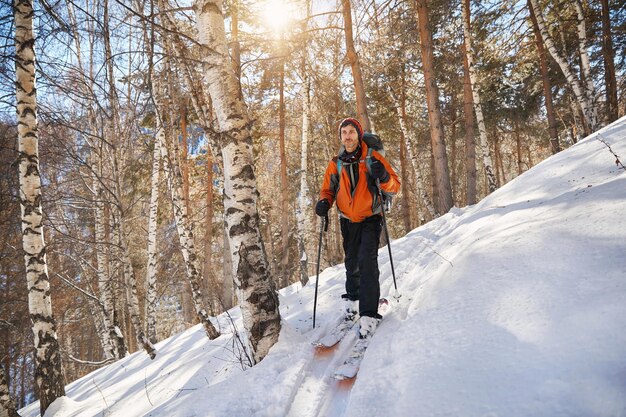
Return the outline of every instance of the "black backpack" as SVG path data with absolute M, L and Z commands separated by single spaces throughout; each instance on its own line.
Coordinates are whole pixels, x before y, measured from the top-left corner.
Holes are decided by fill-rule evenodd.
M 372 151 L 375 150 L 383 156 L 385 156 L 385 152 L 384 147 L 382 141 L 379 136 L 373 133 L 369 132 L 365 132 L 363 135 L 362 140 L 367 144 L 368 150 L 365 161 L 367 170 L 371 176 L 371 161 Z M 384 210 L 388 212 L 390 210 L 392 202 L 392 195 L 390 195 L 381 190 L 383 197 L 383 206 Z M 338 175 L 341 175 L 342 163 L 341 159 L 337 157 L 337 169 Z

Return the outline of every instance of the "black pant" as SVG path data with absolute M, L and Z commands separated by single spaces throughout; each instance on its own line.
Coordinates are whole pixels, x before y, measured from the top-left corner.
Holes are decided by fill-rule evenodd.
M 359 300 L 359 314 L 363 316 L 378 317 L 378 305 L 380 294 L 378 260 L 377 262 L 379 240 L 382 228 L 382 216 L 374 215 L 359 223 L 354 223 L 345 218 L 341 218 L 341 229 L 343 240 L 343 246 L 345 254 L 346 280 L 346 288 L 347 298 L 354 300 Z

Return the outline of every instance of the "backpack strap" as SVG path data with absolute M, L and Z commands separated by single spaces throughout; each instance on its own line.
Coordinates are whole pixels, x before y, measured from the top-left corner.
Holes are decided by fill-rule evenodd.
M 369 146 L 367 153 L 367 155 L 365 161 L 367 170 L 369 175 L 371 175 L 371 166 L 372 162 L 371 161 L 373 149 L 370 147 Z

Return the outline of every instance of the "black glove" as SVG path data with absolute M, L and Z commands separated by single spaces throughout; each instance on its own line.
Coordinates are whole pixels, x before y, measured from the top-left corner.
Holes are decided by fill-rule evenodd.
M 323 217 L 327 216 L 328 212 L 330 208 L 330 204 L 327 199 L 323 199 L 319 201 L 318 202 L 316 206 L 315 211 L 318 216 Z
M 384 165 L 378 160 L 374 157 L 372 157 L 371 160 L 370 172 L 370 176 L 375 180 L 380 180 L 381 183 L 384 183 L 388 181 L 390 177 Z

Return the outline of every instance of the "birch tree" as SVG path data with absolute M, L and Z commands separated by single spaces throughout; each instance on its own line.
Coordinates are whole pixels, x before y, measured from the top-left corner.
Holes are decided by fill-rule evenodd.
M 222 137 L 221 143 L 224 166 L 224 210 L 230 245 L 234 280 L 237 286 L 244 324 L 252 352 L 252 359 L 257 362 L 263 359 L 278 339 L 280 328 L 280 319 L 277 296 L 271 282 L 259 227 L 256 178 L 254 171 L 252 148 L 251 125 L 244 102 L 238 94 L 239 84 L 232 69 L 226 46 L 222 0 L 197 0 L 194 4 L 200 43 L 204 46 L 204 73 Z
M 5 375 L 4 367 L 0 365 L 0 417 L 19 417 L 13 399 L 11 398 L 7 382 Z
M 290 274 L 289 261 L 289 221 L 290 217 L 289 208 L 289 188 L 287 174 L 287 162 L 285 136 L 285 102 L 284 98 L 285 80 L 285 60 L 282 54 L 287 52 L 280 51 L 279 76 L 279 140 L 281 204 L 281 249 L 280 272 L 281 276 L 280 283 L 281 287 L 285 287 L 289 285 Z M 284 47 L 284 33 L 280 43 L 282 50 Z
M 494 175 L 487 134 L 478 87 L 478 79 L 474 63 L 474 59 L 472 47 L 472 38 L 470 20 L 470 4 L 469 0 L 462 0 L 463 21 L 465 50 L 467 61 L 467 69 L 471 86 L 474 109 L 479 132 L 480 142 L 480 149 L 483 162 L 483 165 L 489 194 L 497 189 L 497 181 Z
M 156 334 L 156 315 L 157 293 L 157 264 L 158 260 L 157 251 L 157 223 L 160 175 L 161 165 L 161 151 L 160 146 L 164 139 L 160 137 L 154 139 L 154 145 L 152 169 L 151 182 L 151 193 L 149 207 L 148 230 L 147 269 L 146 270 L 146 329 L 148 339 L 153 343 L 157 343 Z M 156 135 L 163 135 L 164 132 L 161 126 L 157 126 Z
M 107 358 L 120 359 L 127 354 L 126 344 L 121 330 L 114 321 L 114 306 L 113 288 L 110 274 L 107 273 L 107 247 L 105 227 L 105 195 L 103 183 L 102 159 L 103 143 L 98 134 L 98 126 L 96 112 L 92 102 L 86 100 L 85 105 L 87 114 L 88 134 L 84 138 L 90 146 L 90 152 L 91 192 L 94 200 L 93 207 L 96 275 L 98 284 L 99 303 L 93 303 L 98 309 L 96 314 L 100 317 L 95 321 L 103 323 L 100 329 L 103 349 Z M 93 47 L 89 53 L 88 68 L 83 63 L 83 54 L 75 11 L 73 3 L 67 1 L 67 9 L 74 40 L 74 44 L 79 70 L 77 74 L 81 81 L 78 87 L 85 97 L 90 97 L 90 91 L 94 91 L 94 66 Z M 89 35 L 89 44 L 93 45 L 95 35 L 91 29 Z
M 560 146 L 557 127 L 557 123 L 553 103 L 552 88 L 548 72 L 548 66 L 546 54 L 538 24 L 532 7 L 529 0 L 527 0 L 531 21 L 540 62 L 540 69 L 544 94 L 545 105 L 549 128 L 549 133 L 552 152 L 554 154 L 560 151 Z
M 406 113 L 404 103 L 404 96 L 402 96 L 402 100 L 399 100 L 391 88 L 388 89 L 390 98 L 394 104 L 395 111 L 398 118 L 403 143 L 402 146 L 406 152 L 406 158 L 410 163 L 418 195 L 431 218 L 436 218 L 437 214 L 431 198 L 425 186 L 425 183 L 417 162 L 417 157 L 414 151 L 409 130 L 406 124 Z
M 16 0 L 14 6 L 16 57 L 16 96 L 17 106 L 18 154 L 22 235 L 28 294 L 29 310 L 34 337 L 35 357 L 35 381 L 40 402 L 41 416 L 55 399 L 65 395 L 63 374 L 60 351 L 56 333 L 56 324 L 52 311 L 52 306 L 43 229 L 43 212 L 41 202 L 41 180 L 39 168 L 37 101 L 35 81 L 35 58 L 33 28 L 33 18 L 34 14 L 32 0 Z
M 614 58 L 615 54 L 613 46 L 609 4 L 608 0 L 601 0 L 602 18 L 602 53 L 604 65 L 604 74 L 607 106 L 606 117 L 608 124 L 618 119 L 618 102 L 616 74 Z
M 182 177 L 179 164 L 176 158 L 178 154 L 177 140 L 172 141 L 166 134 L 164 118 L 164 112 L 170 107 L 163 104 L 162 99 L 157 99 L 158 106 L 157 117 L 157 123 L 158 129 L 156 137 L 160 141 L 159 147 L 164 165 L 164 174 L 168 182 L 176 226 L 180 241 L 181 249 L 186 269 L 187 278 L 191 287 L 192 299 L 196 314 L 210 339 L 214 339 L 220 335 L 211 322 L 208 314 L 203 305 L 203 299 L 200 288 L 201 269 L 199 260 L 196 251 L 194 234 L 189 221 L 182 188 Z M 156 88 L 158 96 L 162 97 L 161 88 Z M 173 147 L 170 142 L 174 142 Z
M 311 103 L 311 86 L 309 61 L 308 32 L 309 20 L 311 13 L 311 0 L 306 0 L 306 16 L 303 29 L 303 44 L 300 69 L 302 80 L 302 88 L 301 92 L 302 110 L 300 161 L 300 188 L 296 213 L 298 242 L 298 247 L 300 255 L 300 281 L 303 286 L 306 285 L 309 279 L 308 268 L 308 235 L 312 228 L 311 217 L 309 213 L 311 205 L 309 194 L 308 175 L 308 148 L 310 133 Z
M 539 6 L 539 0 L 530 0 L 529 6 L 533 9 L 542 39 L 551 56 L 555 60 L 566 79 L 570 88 L 573 92 L 584 119 L 584 126 L 590 132 L 596 131 L 598 127 L 597 109 L 595 103 L 595 98 L 588 95 L 590 91 L 589 86 L 585 87 L 580 79 L 576 75 L 565 56 L 558 51 L 544 20 L 542 10 Z M 580 36 L 580 27 L 581 23 L 579 17 L 579 38 Z M 579 0 L 574 1 L 578 4 Z
M 303 83 L 302 100 L 303 109 L 302 118 L 302 131 L 300 155 L 300 189 L 298 197 L 298 208 L 296 213 L 298 233 L 298 246 L 300 254 L 300 280 L 303 286 L 308 282 L 309 276 L 308 271 L 307 236 L 311 228 L 311 218 L 308 212 L 311 204 L 309 196 L 309 188 L 307 179 L 308 161 L 308 147 L 310 128 L 310 113 L 311 109 L 310 88 L 310 82 L 307 64 L 307 50 L 305 42 L 302 64 Z M 307 6 L 311 3 L 307 1 Z

